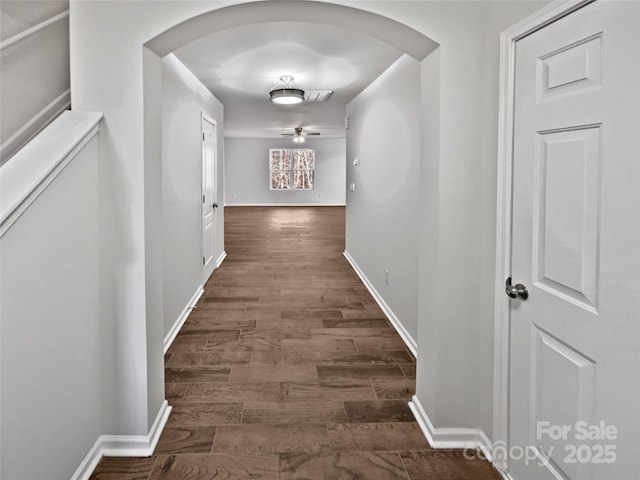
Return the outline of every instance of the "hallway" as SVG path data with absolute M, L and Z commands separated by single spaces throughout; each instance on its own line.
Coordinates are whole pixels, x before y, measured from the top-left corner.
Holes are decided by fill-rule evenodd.
M 225 209 L 226 260 L 210 279 L 201 298 L 165 357 L 166 397 L 174 409 L 152 458 L 104 458 L 91 478 L 95 480 L 271 479 L 478 480 L 499 478 L 488 462 L 464 459 L 461 451 L 431 450 L 407 405 L 415 390 L 415 360 L 344 258 L 344 207 L 230 207 Z

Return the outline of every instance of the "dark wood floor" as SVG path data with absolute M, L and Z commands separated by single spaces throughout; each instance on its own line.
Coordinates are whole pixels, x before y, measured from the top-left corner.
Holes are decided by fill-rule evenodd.
M 95 480 L 196 480 L 200 479 L 339 480 L 482 480 L 499 478 L 487 462 L 466 460 L 460 451 L 430 449 L 407 405 L 415 389 L 415 360 L 341 254 L 344 248 L 344 208 L 339 207 L 225 208 L 226 260 L 210 279 L 202 297 L 166 355 L 166 396 L 174 409 L 152 458 L 104 458 L 91 478 Z

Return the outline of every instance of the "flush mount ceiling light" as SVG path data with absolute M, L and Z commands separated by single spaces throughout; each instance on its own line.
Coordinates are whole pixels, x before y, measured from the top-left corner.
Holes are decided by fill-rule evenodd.
M 280 76 L 280 83 L 273 87 L 270 91 L 270 100 L 274 103 L 287 105 L 301 103 L 303 102 L 305 93 L 304 90 L 300 89 L 293 83 L 294 77 L 290 75 Z

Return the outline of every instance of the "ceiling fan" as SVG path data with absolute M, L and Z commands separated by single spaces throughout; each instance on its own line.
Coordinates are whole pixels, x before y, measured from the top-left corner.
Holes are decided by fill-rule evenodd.
M 285 137 L 293 137 L 293 141 L 296 143 L 304 143 L 306 136 L 318 136 L 321 134 L 318 132 L 308 132 L 302 127 L 295 127 L 293 133 L 282 133 L 281 135 Z

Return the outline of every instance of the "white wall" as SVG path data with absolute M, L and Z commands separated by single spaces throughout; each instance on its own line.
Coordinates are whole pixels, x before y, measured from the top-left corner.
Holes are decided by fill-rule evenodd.
M 417 395 L 435 427 L 461 427 L 482 429 L 491 439 L 493 427 L 493 348 L 494 316 L 493 297 L 497 281 L 494 272 L 495 244 L 495 224 L 499 32 L 543 6 L 546 2 L 451 2 L 431 4 L 430 15 L 420 16 L 424 26 L 442 46 L 422 63 L 422 195 L 418 347 L 419 355 L 417 385 Z
M 278 204 L 345 205 L 345 140 L 337 138 L 325 139 L 308 137 L 301 148 L 311 148 L 315 150 L 315 189 L 307 191 L 270 191 L 269 162 L 269 148 L 297 148 L 291 139 L 247 138 L 225 138 L 225 167 L 226 205 L 265 205 Z
M 355 192 L 347 191 L 346 228 L 346 250 L 395 315 L 415 344 L 417 337 L 418 247 L 420 170 L 420 63 L 405 54 L 346 106 L 352 127 L 347 132 L 347 185 L 356 184 Z M 389 284 L 385 283 L 385 269 L 389 270 Z M 360 162 L 358 168 L 353 165 L 355 158 Z
M 223 160 L 224 149 L 223 126 L 223 106 L 173 54 L 162 59 L 162 189 L 164 308 L 164 336 L 168 334 L 197 290 L 202 286 L 201 218 L 201 180 L 202 176 L 201 149 L 201 113 L 216 121 L 218 138 L 217 185 L 217 201 L 222 207 L 224 195 Z M 218 258 L 224 250 L 224 209 L 216 209 L 216 249 L 214 258 Z
M 101 432 L 100 324 L 99 305 L 99 254 L 97 141 L 94 137 L 0 239 L 1 277 L 0 337 L 1 345 L 1 448 L 0 477 L 4 479 L 36 479 L 69 480 Z
M 163 9 L 160 4 L 133 2 L 71 2 L 70 7 L 70 44 L 72 99 L 74 109 L 100 110 L 105 114 L 99 142 L 99 221 L 101 226 L 100 247 L 100 296 L 102 372 L 103 434 L 134 436 L 148 435 L 163 398 L 164 384 L 162 369 L 164 318 L 157 314 L 163 299 L 158 298 L 159 282 L 146 280 L 157 273 L 158 245 L 163 243 L 161 235 L 153 233 L 159 230 L 157 211 L 162 209 L 158 191 L 161 187 L 157 170 L 146 174 L 145 167 L 159 166 L 161 161 L 161 65 L 158 56 L 145 54 L 143 43 L 152 35 L 153 27 L 143 27 L 155 8 Z M 149 88 L 143 89 L 144 65 L 149 69 L 150 76 L 144 80 Z M 147 215 L 153 216 L 154 222 L 144 222 Z M 152 287 L 156 290 L 147 294 L 147 287 Z M 145 201 L 155 196 L 156 202 Z M 157 184 L 146 184 L 155 180 Z

